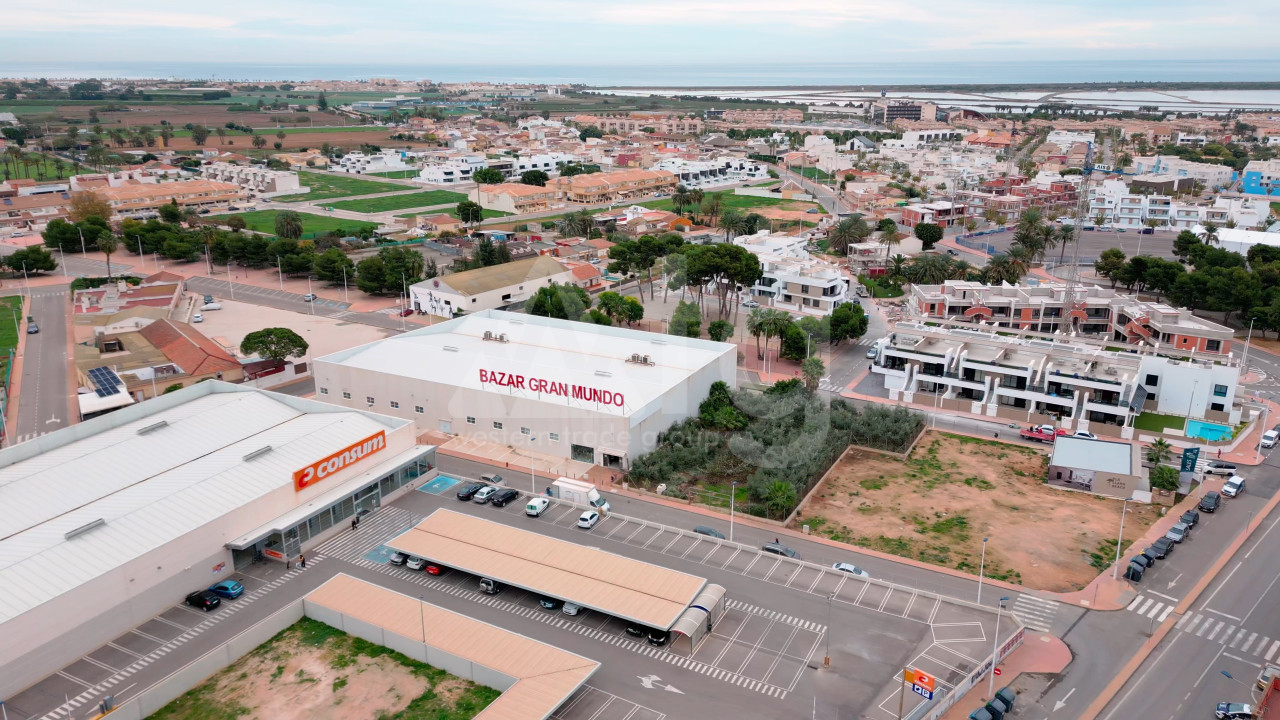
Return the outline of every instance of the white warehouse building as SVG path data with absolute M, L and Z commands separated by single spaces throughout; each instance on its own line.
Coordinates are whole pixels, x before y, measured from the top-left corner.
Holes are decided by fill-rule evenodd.
M 210 380 L 104 415 L 0 451 L 0 585 L 0 698 L 8 698 L 179 603 L 190 593 L 204 589 L 255 562 L 285 562 L 346 527 L 353 514 L 371 510 L 424 482 L 434 462 L 435 447 L 417 445 L 413 424 L 404 420 Z
M 319 358 L 315 365 L 317 398 L 349 407 L 385 413 L 414 421 L 419 432 L 436 431 L 613 468 L 626 469 L 633 459 L 657 446 L 657 435 L 674 423 L 695 415 L 716 380 L 736 388 L 736 347 L 732 344 L 492 310 L 487 310 Z

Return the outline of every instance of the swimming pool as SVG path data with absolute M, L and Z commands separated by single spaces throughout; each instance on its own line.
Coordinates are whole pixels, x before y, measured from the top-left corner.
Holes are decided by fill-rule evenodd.
M 1210 441 L 1216 441 L 1230 439 L 1232 435 L 1232 431 L 1230 427 L 1222 425 L 1207 423 L 1196 420 L 1189 420 L 1187 424 L 1187 428 L 1186 432 L 1188 437 L 1195 437 Z

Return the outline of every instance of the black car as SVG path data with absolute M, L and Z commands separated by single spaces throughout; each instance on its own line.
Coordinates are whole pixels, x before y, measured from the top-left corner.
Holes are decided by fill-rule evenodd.
M 1221 501 L 1221 496 L 1219 492 L 1215 491 L 1208 491 L 1198 504 L 1198 510 L 1207 513 L 1214 513 L 1219 506 Z
M 1161 537 L 1154 542 L 1150 549 L 1154 554 L 1156 558 L 1163 559 L 1173 550 L 1175 543 L 1173 540 L 1167 537 Z
M 662 647 L 666 645 L 670 638 L 670 632 L 666 630 L 656 629 L 650 629 L 647 638 L 647 642 L 651 645 Z
M 765 543 L 761 548 L 763 552 L 784 556 L 797 560 L 801 559 L 799 553 L 779 542 Z
M 1180 522 L 1187 525 L 1189 527 L 1193 527 L 1199 523 L 1199 513 L 1195 510 L 1189 510 L 1184 512 L 1180 518 Z
M 406 564 L 409 559 L 409 555 L 402 552 L 395 552 L 391 557 L 389 561 L 390 565 L 401 566 Z
M 543 609 L 553 610 L 560 608 L 564 604 L 560 600 L 548 597 L 541 597 L 538 602 Z
M 470 501 L 477 492 L 487 486 L 483 483 L 471 483 L 458 490 L 456 495 L 459 501 Z
M 637 638 L 642 638 L 646 636 L 648 632 L 648 628 L 642 625 L 635 623 L 630 623 L 626 628 L 626 635 Z
M 508 488 L 495 493 L 491 498 L 490 502 L 493 506 L 502 507 L 520 497 L 520 492 L 514 489 Z
M 726 539 L 724 535 L 715 529 L 705 526 L 695 526 L 693 531 L 696 533 L 720 539 Z
M 221 602 L 221 598 L 210 590 L 198 590 L 187 595 L 185 599 L 186 604 L 203 610 L 207 612 L 220 606 Z

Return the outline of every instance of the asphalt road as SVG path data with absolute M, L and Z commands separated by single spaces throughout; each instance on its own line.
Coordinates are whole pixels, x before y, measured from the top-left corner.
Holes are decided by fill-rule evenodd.
M 354 312 L 349 310 L 350 303 L 321 299 L 313 303 L 306 302 L 302 295 L 269 288 L 202 277 L 194 277 L 187 280 L 187 289 L 193 292 L 212 295 L 216 298 L 224 298 L 306 314 L 311 314 L 365 324 L 393 330 L 414 329 L 417 325 L 403 322 L 397 315 L 375 312 Z M 352 288 L 352 292 L 360 292 Z
M 22 362 L 21 379 L 17 398 L 18 408 L 16 427 L 11 429 L 10 443 L 22 442 L 71 424 L 68 399 L 75 392 L 68 375 L 69 329 L 69 308 L 68 289 L 64 286 L 36 288 L 32 290 L 29 314 L 35 321 L 41 332 L 26 336 L 26 345 Z M 22 327 L 24 333 L 27 325 L 24 319 Z

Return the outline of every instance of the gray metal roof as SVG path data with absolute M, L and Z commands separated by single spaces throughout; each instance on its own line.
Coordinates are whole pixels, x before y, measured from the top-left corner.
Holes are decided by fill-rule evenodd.
M 0 452 L 0 588 L 0 622 L 6 621 L 274 491 L 292 483 L 293 471 L 382 429 L 387 431 L 408 422 L 210 381 L 57 432 Z M 246 460 L 245 456 L 269 446 L 272 450 Z
M 1066 436 L 1061 436 L 1055 440 L 1050 464 L 1075 469 L 1126 474 L 1137 474 L 1133 467 L 1133 456 L 1131 444 Z

